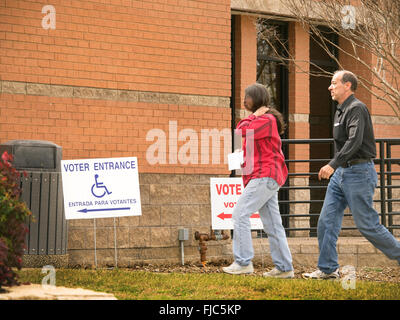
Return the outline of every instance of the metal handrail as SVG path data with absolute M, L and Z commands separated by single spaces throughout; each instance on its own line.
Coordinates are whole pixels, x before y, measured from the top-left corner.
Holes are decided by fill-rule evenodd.
M 374 199 L 373 201 L 380 204 L 380 209 L 378 213 L 381 219 L 381 223 L 391 232 L 395 229 L 400 229 L 400 224 L 393 224 L 393 216 L 399 216 L 400 212 L 393 210 L 393 204 L 399 202 L 400 204 L 400 199 L 393 196 L 393 189 L 399 189 L 400 185 L 393 185 L 393 178 L 400 176 L 400 172 L 395 170 L 395 166 L 400 165 L 400 158 L 396 157 L 392 157 L 392 147 L 396 146 L 400 146 L 400 138 L 380 138 L 375 140 L 379 147 L 379 151 L 374 161 L 375 165 L 379 167 L 377 171 L 380 183 L 376 188 L 380 190 L 380 195 L 379 199 Z M 323 204 L 323 199 L 298 200 L 290 199 L 289 194 L 290 190 L 318 190 L 322 191 L 327 188 L 327 182 L 323 185 L 311 185 L 309 178 L 308 185 L 300 186 L 291 186 L 289 180 L 281 187 L 280 192 L 279 200 L 281 212 L 281 216 L 286 223 L 284 223 L 286 232 L 293 231 L 309 231 L 311 233 L 316 231 L 316 223 L 319 213 L 311 212 L 290 213 L 290 206 L 296 204 Z M 282 139 L 282 146 L 286 148 L 296 144 L 329 144 L 333 144 L 333 139 Z M 290 227 L 289 219 L 305 218 L 308 217 L 314 219 L 314 224 L 309 227 Z M 328 162 L 332 159 L 321 159 L 287 159 L 286 164 L 303 163 L 321 163 L 321 168 L 324 163 Z M 315 179 L 319 172 L 289 172 L 288 177 L 306 177 Z M 356 227 L 342 227 L 342 230 L 356 230 Z M 344 216 L 351 216 L 351 213 L 345 213 Z

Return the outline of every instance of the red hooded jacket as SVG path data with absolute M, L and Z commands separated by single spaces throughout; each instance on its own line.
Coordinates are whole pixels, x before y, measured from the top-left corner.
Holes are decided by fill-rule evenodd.
M 269 177 L 273 179 L 281 186 L 286 182 L 288 171 L 283 153 L 281 149 L 282 145 L 280 137 L 278 133 L 276 118 L 271 114 L 265 114 L 258 117 L 251 115 L 238 123 L 235 133 L 242 136 L 244 139 L 243 145 L 244 157 L 244 162 L 242 166 L 243 178 L 244 187 L 251 179 Z

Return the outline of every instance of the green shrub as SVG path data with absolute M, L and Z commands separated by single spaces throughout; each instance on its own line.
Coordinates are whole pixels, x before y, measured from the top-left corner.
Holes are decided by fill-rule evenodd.
M 11 164 L 12 160 L 12 156 L 5 151 L 0 160 L 0 288 L 5 285 L 18 285 L 17 274 L 12 270 L 12 266 L 21 269 L 22 265 L 22 257 L 25 244 L 25 236 L 28 231 L 25 223 L 28 216 L 32 214 L 24 202 L 19 199 L 21 192 L 19 185 L 19 178 L 20 174 Z

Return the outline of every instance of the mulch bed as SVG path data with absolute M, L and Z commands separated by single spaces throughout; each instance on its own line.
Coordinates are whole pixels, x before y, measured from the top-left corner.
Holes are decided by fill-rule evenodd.
M 227 261 L 223 262 L 210 262 L 204 267 L 200 264 L 187 263 L 184 266 L 171 264 L 155 265 L 149 264 L 133 266 L 131 269 L 158 273 L 222 273 L 222 267 L 230 264 L 230 262 Z M 400 266 L 398 267 L 361 267 L 356 270 L 356 279 L 366 281 L 391 282 L 400 283 Z M 295 265 L 295 278 L 302 278 L 302 273 L 307 272 L 311 272 L 316 269 L 299 265 Z M 255 270 L 254 275 L 262 276 L 263 272 L 268 271 L 273 268 L 273 265 L 267 265 L 255 264 L 254 267 Z M 344 270 L 342 266 L 340 271 Z

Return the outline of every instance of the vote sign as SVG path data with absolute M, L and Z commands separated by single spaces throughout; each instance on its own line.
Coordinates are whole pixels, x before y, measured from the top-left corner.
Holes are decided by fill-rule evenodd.
M 141 215 L 141 206 L 138 173 L 137 157 L 125 157 L 123 158 L 87 159 L 79 160 L 61 160 L 61 167 L 64 201 L 65 215 L 66 219 L 104 218 L 124 216 L 130 216 Z
M 211 178 L 210 181 L 211 208 L 212 222 L 212 230 L 221 230 L 234 229 L 232 218 L 233 210 L 244 189 L 242 178 Z M 258 213 L 256 212 L 251 215 L 250 219 L 251 229 L 258 230 L 263 228 L 261 220 Z

